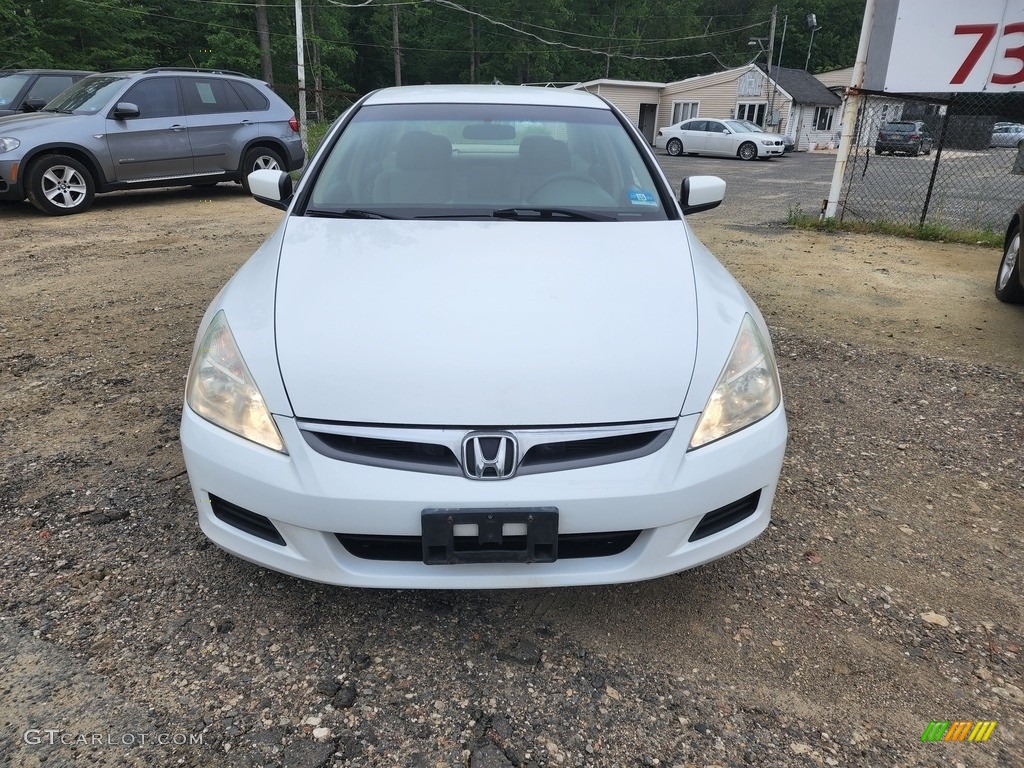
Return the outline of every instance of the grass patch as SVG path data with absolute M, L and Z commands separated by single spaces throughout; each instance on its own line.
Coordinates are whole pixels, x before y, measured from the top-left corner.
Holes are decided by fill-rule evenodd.
M 308 122 L 306 126 L 307 134 L 308 152 L 307 157 L 312 157 L 323 140 L 332 123 L 328 121 L 319 121 L 315 122 Z
M 942 225 L 928 223 L 921 225 L 908 225 L 882 221 L 840 221 L 834 218 L 821 219 L 807 214 L 798 208 L 790 208 L 786 223 L 797 228 L 829 232 L 845 232 L 879 234 L 895 236 L 921 240 L 986 246 L 1002 249 L 1005 233 L 987 230 L 956 229 Z

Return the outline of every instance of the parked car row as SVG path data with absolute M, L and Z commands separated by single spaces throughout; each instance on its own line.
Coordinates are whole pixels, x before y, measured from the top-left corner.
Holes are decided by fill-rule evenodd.
M 36 103 L 27 103 L 29 110 L 0 118 L 0 200 L 18 201 L 26 198 L 41 211 L 56 216 L 83 212 L 90 207 L 96 193 L 127 189 L 188 185 L 209 185 L 231 180 L 247 187 L 247 175 L 256 169 L 298 170 L 304 162 L 298 123 L 291 108 L 264 83 L 234 72 L 156 68 L 141 72 L 116 72 L 84 76 L 35 112 Z

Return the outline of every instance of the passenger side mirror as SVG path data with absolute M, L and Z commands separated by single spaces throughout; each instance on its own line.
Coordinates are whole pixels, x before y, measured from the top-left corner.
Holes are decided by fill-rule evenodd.
M 127 102 L 118 102 L 114 108 L 112 116 L 116 119 L 122 119 L 135 118 L 139 117 L 141 113 L 139 107 L 135 104 Z
M 681 186 L 679 202 L 685 214 L 697 213 L 718 207 L 724 199 L 726 183 L 723 179 L 713 176 L 691 176 L 683 179 Z
M 283 171 L 267 169 L 260 169 L 249 174 L 248 181 L 250 192 L 257 201 L 281 210 L 287 210 L 293 194 L 293 185 L 291 177 Z
M 46 102 L 44 99 L 38 98 L 32 98 L 24 100 L 20 111 L 25 112 L 34 112 L 40 110 L 45 106 Z

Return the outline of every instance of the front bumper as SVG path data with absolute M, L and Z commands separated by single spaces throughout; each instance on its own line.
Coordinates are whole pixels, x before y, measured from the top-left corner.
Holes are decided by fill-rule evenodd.
M 876 153 L 881 152 L 898 152 L 910 154 L 915 153 L 919 153 L 922 145 L 918 142 L 892 141 L 877 141 L 875 147 Z
M 290 455 L 280 455 L 226 432 L 195 415 L 186 405 L 182 411 L 181 442 L 203 532 L 217 545 L 238 557 L 293 576 L 338 585 L 391 588 L 517 588 L 619 583 L 660 577 L 711 561 L 745 546 L 766 528 L 785 449 L 787 429 L 783 407 L 755 425 L 691 453 L 685 451 L 698 417 L 682 417 L 665 447 L 646 457 L 599 466 L 520 476 L 493 482 L 356 464 L 329 458 L 309 449 L 291 418 L 275 417 Z M 560 535 L 640 530 L 630 547 L 614 555 L 560 559 L 550 563 L 478 563 L 427 565 L 420 561 L 367 559 L 350 553 L 335 534 L 419 537 L 425 509 L 517 509 L 527 507 L 558 508 Z M 760 491 L 755 510 L 731 526 L 693 542 L 690 537 L 704 516 Z M 245 531 L 213 514 L 211 496 L 268 519 L 284 544 Z
M 13 201 L 20 201 L 26 197 L 22 181 L 24 165 L 20 160 L 0 159 L 0 200 Z

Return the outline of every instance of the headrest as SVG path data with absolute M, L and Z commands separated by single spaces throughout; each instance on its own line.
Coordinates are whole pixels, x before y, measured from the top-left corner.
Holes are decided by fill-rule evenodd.
M 443 136 L 437 135 L 424 131 L 410 131 L 403 134 L 399 142 L 396 154 L 396 168 L 407 170 L 416 170 L 437 169 L 441 168 L 451 160 L 452 146 L 450 140 Z

